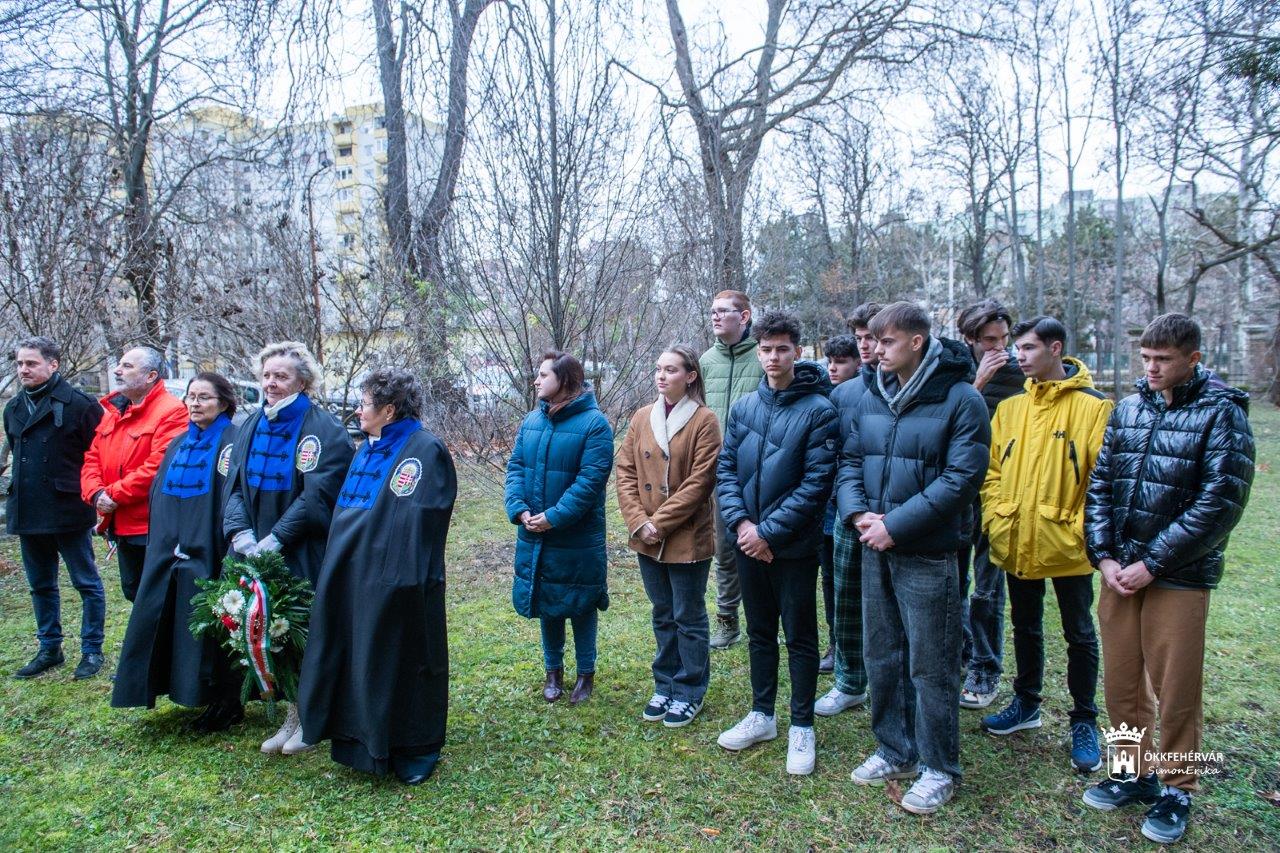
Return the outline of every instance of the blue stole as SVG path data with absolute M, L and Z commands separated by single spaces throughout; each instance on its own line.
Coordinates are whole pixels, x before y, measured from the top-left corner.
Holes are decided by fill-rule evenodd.
M 203 429 L 191 422 L 175 453 L 165 474 L 161 493 L 179 498 L 191 498 L 205 495 L 211 490 L 214 480 L 214 468 L 222 434 L 231 423 L 230 418 L 223 412 L 207 427 Z
M 392 463 L 408 439 L 423 427 L 416 418 L 409 417 L 385 425 L 376 443 L 366 441 L 357 452 L 353 459 L 338 497 L 337 506 L 343 508 L 370 509 L 375 502 L 379 488 L 386 479 Z
M 296 447 L 303 420 L 313 404 L 304 392 L 281 411 L 274 421 L 269 420 L 264 412 L 258 420 L 250 444 L 245 465 L 246 481 L 250 487 L 260 491 L 287 491 L 291 489 L 294 472 Z

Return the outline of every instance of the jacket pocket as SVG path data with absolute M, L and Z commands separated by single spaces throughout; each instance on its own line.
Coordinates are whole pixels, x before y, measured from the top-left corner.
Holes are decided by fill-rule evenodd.
M 1080 564 L 1085 558 L 1082 517 L 1073 511 L 1042 504 L 1038 506 L 1039 522 L 1036 528 L 1035 563 L 1038 567 L 1050 569 Z
M 988 509 L 984 507 L 984 526 L 989 544 L 989 557 L 994 564 L 1003 568 L 1008 568 L 1015 550 L 1014 533 L 1017 523 L 1018 503 L 1011 501 L 997 501 Z

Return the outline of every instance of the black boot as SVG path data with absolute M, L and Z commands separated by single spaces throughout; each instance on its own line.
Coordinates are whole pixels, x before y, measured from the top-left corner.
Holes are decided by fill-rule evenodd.
M 198 733 L 210 733 L 223 731 L 244 720 L 244 710 L 239 701 L 224 701 L 212 702 L 204 712 L 191 723 L 191 728 Z
M 546 679 L 544 683 L 543 696 L 544 700 L 548 702 L 554 702 L 559 700 L 563 693 L 563 668 L 546 670 Z
M 41 647 L 35 657 L 26 665 L 12 676 L 16 679 L 31 679 L 64 662 L 64 656 L 60 647 Z
M 73 674 L 73 680 L 82 680 L 90 678 L 97 674 L 101 669 L 104 664 L 105 660 L 104 656 L 100 653 L 86 653 L 82 657 Z

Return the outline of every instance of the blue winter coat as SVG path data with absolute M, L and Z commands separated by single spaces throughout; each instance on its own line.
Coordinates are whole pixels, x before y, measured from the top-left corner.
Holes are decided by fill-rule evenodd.
M 505 507 L 508 518 L 518 526 L 512 599 L 516 612 L 525 617 L 565 618 L 584 615 L 594 608 L 605 610 L 608 605 L 605 527 L 605 490 L 613 460 L 613 432 L 589 391 L 550 416 L 544 401 L 521 424 L 508 465 L 505 488 Z M 552 529 L 543 533 L 530 533 L 518 521 L 524 511 L 536 514 L 544 511 Z

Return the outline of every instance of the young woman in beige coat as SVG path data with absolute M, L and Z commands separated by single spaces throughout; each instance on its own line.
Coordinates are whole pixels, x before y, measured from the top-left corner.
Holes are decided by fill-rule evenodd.
M 721 438 L 716 415 L 705 406 L 696 352 L 686 345 L 675 345 L 661 354 L 654 370 L 658 400 L 635 413 L 616 460 L 616 478 L 620 509 L 630 533 L 629 546 L 637 552 L 644 586 L 653 606 L 652 621 L 658 649 L 652 666 L 656 691 L 643 710 L 643 719 L 675 728 L 686 725 L 700 712 L 709 679 L 709 628 L 705 597 L 710 561 L 715 549 L 711 499 Z

